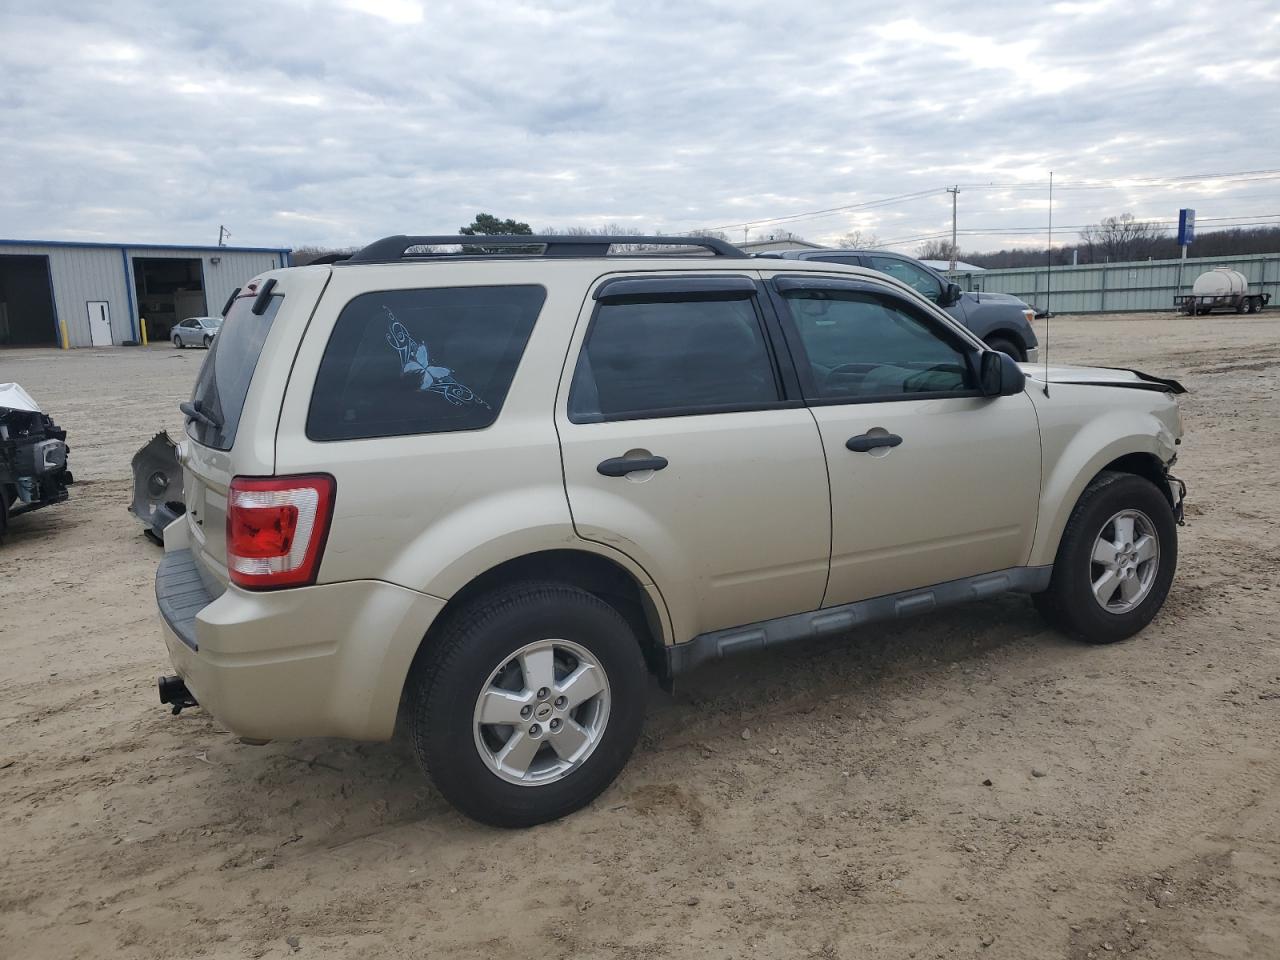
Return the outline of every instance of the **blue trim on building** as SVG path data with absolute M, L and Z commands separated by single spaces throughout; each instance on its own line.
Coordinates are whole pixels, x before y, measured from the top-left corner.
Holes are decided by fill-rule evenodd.
M 125 248 L 121 247 L 121 252 L 130 322 L 130 327 L 135 342 L 141 343 L 139 328 L 138 312 L 135 308 L 134 289 L 128 255 Z
M 53 241 L 6 239 L 0 239 L 0 246 L 70 247 L 108 249 L 163 250 L 205 251 L 215 255 L 219 252 L 269 253 L 287 256 L 291 253 L 291 248 L 255 247 L 239 247 L 208 245 L 166 244 L 68 241 Z

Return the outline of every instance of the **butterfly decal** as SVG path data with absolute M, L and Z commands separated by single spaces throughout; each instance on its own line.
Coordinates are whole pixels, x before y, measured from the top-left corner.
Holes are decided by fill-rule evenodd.
M 388 322 L 386 340 L 399 356 L 402 377 L 418 377 L 418 391 L 436 393 L 452 404 L 476 403 L 482 406 L 489 406 L 469 388 L 455 379 L 451 368 L 432 363 L 428 345 L 415 339 L 404 325 L 385 304 L 383 310 Z

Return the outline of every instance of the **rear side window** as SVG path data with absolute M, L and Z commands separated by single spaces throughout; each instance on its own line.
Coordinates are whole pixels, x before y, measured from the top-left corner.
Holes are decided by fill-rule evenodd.
M 230 450 L 234 443 L 251 379 L 267 336 L 284 299 L 278 295 L 271 298 L 266 310 L 261 316 L 252 313 L 255 296 L 245 295 L 234 300 L 202 366 L 192 396 L 193 405 L 202 413 L 203 418 L 187 418 L 187 434 L 197 443 L 219 450 Z
M 327 345 L 316 377 L 307 420 L 307 436 L 316 442 L 485 429 L 499 414 L 545 296 L 544 287 L 530 285 L 418 289 L 367 293 L 354 298 L 343 308 Z
M 682 301 L 606 302 L 599 307 L 581 352 L 570 393 L 568 412 L 571 422 L 582 423 L 751 409 L 777 401 L 780 397 L 771 358 L 753 299 L 693 299 Z

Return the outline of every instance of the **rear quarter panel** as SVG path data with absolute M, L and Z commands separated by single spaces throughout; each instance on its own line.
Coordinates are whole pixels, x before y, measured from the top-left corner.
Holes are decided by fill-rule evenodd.
M 586 544 L 575 535 L 564 488 L 559 443 L 553 417 L 556 390 L 575 321 L 592 278 L 600 271 L 590 263 L 505 262 L 497 280 L 492 265 L 483 262 L 404 264 L 336 269 L 303 341 L 284 400 L 276 446 L 279 473 L 328 472 L 338 481 L 335 510 L 318 581 L 322 583 L 373 578 L 447 599 L 480 574 L 507 560 L 548 549 L 580 549 L 605 555 L 626 567 L 643 586 L 650 577 L 633 561 L 606 546 Z M 316 443 L 306 437 L 306 420 L 317 369 L 339 313 L 352 298 L 369 291 L 495 285 L 529 284 L 544 287 L 547 295 L 496 422 L 482 430 Z

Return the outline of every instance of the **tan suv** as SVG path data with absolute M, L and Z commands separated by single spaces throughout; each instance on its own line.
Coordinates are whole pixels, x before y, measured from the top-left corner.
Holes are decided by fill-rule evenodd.
M 1164 601 L 1175 571 L 1182 484 L 1169 476 L 1181 430 L 1174 383 L 1127 370 L 1061 368 L 1034 371 L 992 351 L 934 305 L 885 274 L 822 262 L 758 261 L 719 241 L 498 237 L 448 253 L 458 237 L 394 237 L 377 242 L 341 263 L 278 270 L 258 277 L 234 299 L 193 391 L 183 452 L 187 513 L 167 528 L 156 590 L 174 675 L 161 680 L 161 698 L 178 709 L 198 702 L 246 740 L 316 736 L 388 739 L 401 717 L 441 792 L 468 815 L 496 825 L 526 825 L 565 815 L 600 794 L 623 767 L 640 733 L 648 673 L 664 681 L 707 660 L 1013 590 L 1030 594 L 1052 623 L 1090 642 L 1114 642 L 1145 627 Z M 613 255 L 611 243 L 644 244 L 667 253 Z

